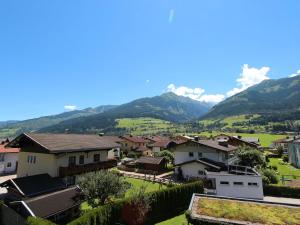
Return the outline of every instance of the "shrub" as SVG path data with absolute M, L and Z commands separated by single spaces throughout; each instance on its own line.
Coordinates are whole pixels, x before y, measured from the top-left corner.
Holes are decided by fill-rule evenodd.
M 277 184 L 278 182 L 278 177 L 276 176 L 276 172 L 274 170 L 268 169 L 264 169 L 261 171 L 263 183 L 264 185 L 273 184 Z
M 187 209 L 191 200 L 193 193 L 203 193 L 203 186 L 202 182 L 196 182 L 182 185 L 178 185 L 175 187 L 161 190 L 147 194 L 151 196 L 150 212 L 147 215 L 146 224 L 154 224 L 159 221 L 170 218 L 175 216 L 182 211 Z M 121 223 L 125 221 L 121 221 L 121 217 L 123 206 L 132 202 L 132 198 L 128 199 L 120 200 L 94 209 L 89 211 L 84 214 L 79 218 L 69 223 L 68 225 L 91 225 L 89 224 L 106 225 Z
M 299 198 L 300 198 L 300 188 L 298 187 L 281 186 L 275 185 L 265 185 L 264 188 L 264 194 L 266 195 L 282 197 Z
M 282 158 L 283 162 L 289 163 L 287 162 L 289 162 L 289 158 L 288 155 L 283 155 Z

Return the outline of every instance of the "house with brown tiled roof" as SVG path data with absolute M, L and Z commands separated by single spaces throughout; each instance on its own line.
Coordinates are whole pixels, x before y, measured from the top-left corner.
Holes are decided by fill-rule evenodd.
M 7 142 L 2 142 L 4 143 L 0 145 L 0 175 L 7 174 L 16 173 L 17 168 L 18 166 L 18 162 L 19 148 L 12 148 L 6 147 Z
M 48 174 L 52 177 L 63 177 L 67 184 L 75 184 L 76 176 L 80 174 L 109 168 L 116 166 L 117 162 L 115 159 L 108 159 L 108 151 L 119 147 L 121 145 L 109 139 L 104 139 L 96 135 L 66 134 L 59 134 L 23 133 L 6 146 L 14 148 L 20 148 L 17 176 L 20 177 L 31 176 L 41 174 Z
M 146 147 L 146 146 L 149 142 L 150 141 L 144 138 L 139 136 L 129 135 L 125 135 L 120 137 L 122 140 L 123 138 L 122 146 L 122 150 L 127 153 L 134 150 L 139 148 L 142 147 Z

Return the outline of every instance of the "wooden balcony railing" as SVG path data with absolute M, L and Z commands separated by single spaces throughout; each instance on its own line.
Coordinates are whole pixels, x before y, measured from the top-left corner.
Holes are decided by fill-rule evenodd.
M 62 177 L 76 175 L 80 174 L 85 173 L 96 171 L 103 169 L 108 169 L 117 166 L 117 161 L 114 159 L 108 159 L 110 160 L 87 164 L 82 165 L 78 165 L 66 167 L 59 167 L 59 176 Z

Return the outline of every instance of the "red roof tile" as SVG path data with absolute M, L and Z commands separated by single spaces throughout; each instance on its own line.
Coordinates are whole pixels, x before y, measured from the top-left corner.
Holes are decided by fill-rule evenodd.
M 0 153 L 19 153 L 20 149 L 18 148 L 5 148 L 5 145 L 0 145 Z

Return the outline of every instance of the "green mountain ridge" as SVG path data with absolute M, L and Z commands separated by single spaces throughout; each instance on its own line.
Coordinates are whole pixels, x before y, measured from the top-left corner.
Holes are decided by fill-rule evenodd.
M 100 106 L 93 108 L 88 108 L 81 110 L 76 110 L 55 115 L 39 117 L 39 118 L 30 119 L 22 121 L 15 121 L 3 123 L 0 127 L 0 137 L 16 136 L 17 135 L 23 132 L 30 132 L 39 130 L 45 127 L 51 126 L 59 123 L 66 120 L 93 115 L 100 113 L 102 113 L 115 107 L 117 107 L 113 105 L 102 105 L 104 106 Z
M 58 124 L 41 129 L 39 132 L 55 132 L 59 133 L 67 130 L 70 132 L 80 133 L 93 132 L 109 132 L 118 130 L 116 127 L 116 120 L 124 118 L 136 118 L 145 117 L 159 119 L 176 123 L 186 122 L 197 118 L 201 115 L 205 114 L 210 108 L 208 104 L 193 100 L 187 97 L 178 96 L 173 93 L 166 93 L 159 96 L 148 98 L 143 98 L 135 100 L 99 114 L 86 117 L 81 117 L 64 121 Z

